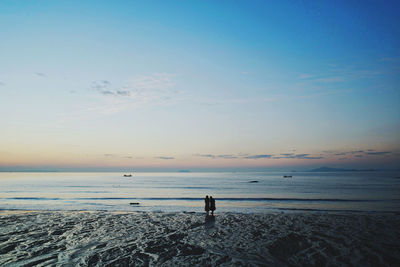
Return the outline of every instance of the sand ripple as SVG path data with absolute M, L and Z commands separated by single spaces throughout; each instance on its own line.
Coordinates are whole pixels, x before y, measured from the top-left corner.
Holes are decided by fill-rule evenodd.
M 363 266 L 400 266 L 400 215 L 390 214 L 316 214 L 312 213 L 292 214 L 218 214 L 214 220 L 205 220 L 204 214 L 192 213 L 153 213 L 67 212 L 9 212 L 1 211 L 0 216 L 0 265 L 23 266 L 188 266 L 266 266 L 300 266 L 350 265 Z

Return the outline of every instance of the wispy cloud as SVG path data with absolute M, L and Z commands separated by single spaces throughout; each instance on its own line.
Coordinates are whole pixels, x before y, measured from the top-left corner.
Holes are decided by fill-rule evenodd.
M 339 152 L 334 153 L 335 156 L 339 156 L 353 154 L 357 154 L 364 153 L 364 150 L 357 150 L 353 151 L 349 151 Z
M 296 155 L 295 158 L 300 159 L 322 159 L 325 157 L 319 156 L 311 156 L 308 154 L 298 154 L 300 155 Z
M 382 56 L 381 61 L 388 62 L 395 62 L 400 61 L 400 57 L 383 57 Z
M 236 155 L 230 154 L 214 155 L 212 154 L 195 154 L 195 156 L 209 158 L 215 158 L 232 159 L 238 158 L 241 157 Z
M 5 84 L 5 83 L 0 81 L 0 86 L 4 86 Z
M 274 156 L 271 158 L 276 159 L 321 159 L 325 157 L 321 156 L 310 156 L 310 154 L 300 154 L 289 153 L 285 154 L 281 154 L 278 156 Z
M 249 159 L 261 159 L 270 158 L 274 155 L 266 154 L 259 154 L 257 155 L 252 155 L 244 157 L 244 158 Z
M 384 74 L 384 71 L 380 69 L 374 69 L 368 68 L 364 66 L 350 65 L 342 65 L 342 66 L 331 64 L 325 68 L 309 73 L 301 73 L 297 76 L 302 85 L 306 85 L 308 88 L 313 86 L 321 88 L 325 88 L 331 84 L 336 86 L 337 83 L 353 81 L 366 79 L 375 78 Z M 336 87 L 336 91 L 340 88 Z
M 137 90 L 145 90 L 156 89 L 158 90 L 170 88 L 175 85 L 175 83 L 172 78 L 174 75 L 167 73 L 155 73 L 157 74 L 147 75 L 142 75 L 135 78 L 132 82 L 131 87 Z
M 283 153 L 281 154 L 256 154 L 252 155 L 246 154 L 236 154 L 238 155 L 230 154 L 215 155 L 213 154 L 195 154 L 195 156 L 208 158 L 215 159 L 219 158 L 228 159 L 251 159 L 255 160 L 260 159 L 321 159 L 325 157 L 321 156 L 313 156 L 309 154 L 301 154 L 287 153 Z
M 39 72 L 35 72 L 34 74 L 41 77 L 45 77 L 46 75 L 46 74 Z
M 159 156 L 157 157 L 153 157 L 157 159 L 168 160 L 172 160 L 176 158 L 169 156 Z
M 241 154 L 243 153 L 235 154 L 194 154 L 194 156 L 207 158 L 214 159 L 247 159 L 251 160 L 266 159 L 272 159 L 270 160 L 279 159 L 289 159 L 308 160 L 331 159 L 335 158 L 340 160 L 347 159 L 352 157 L 359 158 L 364 158 L 370 156 L 381 156 L 390 154 L 394 153 L 390 151 L 375 151 L 370 149 L 368 150 L 363 150 L 358 150 L 345 151 L 325 150 L 321 153 L 312 153 L 314 154 L 306 153 L 290 153 L 268 154 Z
M 337 156 L 351 155 L 355 157 L 359 158 L 370 155 L 373 156 L 377 156 L 386 155 L 392 153 L 391 151 L 376 151 L 372 149 L 368 149 L 366 150 L 362 150 L 344 151 L 322 151 L 325 153 L 330 155 Z
M 364 150 L 358 150 L 354 151 L 350 151 L 349 153 L 351 154 L 364 153 Z
M 212 158 L 216 158 L 216 155 L 210 154 L 195 154 L 195 156 L 199 157 Z
M 119 87 L 114 85 L 112 82 L 106 79 L 92 82 L 90 89 L 104 96 L 102 105 L 98 105 L 95 107 L 89 108 L 90 111 L 97 111 L 101 113 L 111 114 L 119 112 L 129 107 L 137 106 L 156 105 L 163 105 L 176 102 L 180 93 L 179 91 L 173 89 L 174 84 L 173 77 L 175 75 L 164 73 L 160 73 L 156 74 L 139 76 Z
M 130 92 L 125 90 L 126 91 L 122 90 L 118 90 L 114 91 L 105 90 L 105 91 L 100 92 L 105 95 L 123 96 L 129 96 L 130 94 Z
M 381 152 L 368 152 L 365 154 L 372 155 L 376 155 L 380 156 L 381 155 L 385 155 L 390 153 L 392 152 L 387 151 L 383 151 Z
M 224 154 L 222 155 L 218 155 L 219 158 L 230 159 L 234 159 L 239 157 L 231 154 Z
M 130 159 L 134 158 L 130 155 L 125 155 L 117 154 L 107 153 L 102 155 L 105 157 L 110 158 L 120 158 Z
M 95 90 L 100 93 L 107 96 L 128 96 L 130 95 L 130 91 L 121 89 L 112 89 L 111 86 L 111 82 L 107 80 L 103 80 L 99 81 L 92 82 L 91 89 Z

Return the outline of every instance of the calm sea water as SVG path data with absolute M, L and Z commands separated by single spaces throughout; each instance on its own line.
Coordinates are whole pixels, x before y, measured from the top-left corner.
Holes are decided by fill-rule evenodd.
M 265 172 L 256 172 L 236 173 L 134 173 L 132 177 L 123 177 L 123 173 L 0 173 L 0 209 L 53 210 L 97 210 L 120 211 L 188 211 L 203 212 L 205 195 L 210 195 L 216 198 L 217 211 L 248 212 L 288 211 L 305 210 L 374 211 L 400 211 L 400 173 L 386 172 L 358 172 L 312 173 L 301 172 L 291 173 Z M 283 178 L 284 175 L 292 175 L 292 178 Z M 137 201 L 140 205 L 129 205 Z

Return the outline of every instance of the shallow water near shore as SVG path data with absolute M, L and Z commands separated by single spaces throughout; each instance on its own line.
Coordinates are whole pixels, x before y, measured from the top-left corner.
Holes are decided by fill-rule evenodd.
M 153 211 L 174 212 L 187 211 L 202 212 L 204 195 L 213 195 L 217 200 L 217 212 L 237 212 L 246 213 L 284 211 L 284 212 L 305 210 L 318 211 L 349 211 L 392 212 L 400 211 L 400 184 L 399 173 L 387 172 L 336 172 L 332 173 L 280 172 L 170 173 L 133 173 L 132 177 L 124 177 L 122 173 L 0 173 L 0 209 L 35 210 L 92 210 L 115 211 Z M 283 178 L 290 174 L 293 178 Z M 140 203 L 137 205 L 130 205 L 130 203 Z

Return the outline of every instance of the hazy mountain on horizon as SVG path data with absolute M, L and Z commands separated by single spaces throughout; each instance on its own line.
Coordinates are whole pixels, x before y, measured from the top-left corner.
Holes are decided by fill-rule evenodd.
M 377 169 L 352 169 L 336 168 L 328 167 L 324 166 L 322 167 L 321 167 L 309 170 L 309 172 L 347 172 L 364 171 L 380 171 Z

